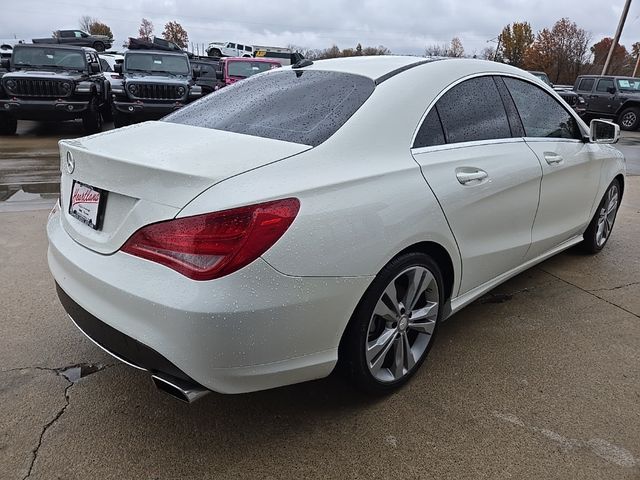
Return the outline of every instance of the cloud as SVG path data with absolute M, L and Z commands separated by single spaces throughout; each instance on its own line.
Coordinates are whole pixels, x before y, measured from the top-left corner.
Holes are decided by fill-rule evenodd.
M 233 41 L 252 44 L 297 45 L 312 48 L 323 48 L 337 43 L 340 47 L 353 46 L 359 42 L 368 45 L 385 45 L 395 53 L 421 54 L 427 44 L 448 42 L 454 36 L 461 37 L 467 53 L 479 52 L 487 45 L 487 41 L 497 36 L 504 25 L 517 21 L 529 21 L 535 31 L 551 25 L 560 18 L 567 17 L 591 33 L 594 42 L 605 36 L 613 36 L 624 1 L 603 2 L 599 0 L 567 0 L 560 2 L 553 0 L 488 0 L 484 1 L 442 0 L 423 1 L 419 0 L 326 0 L 322 2 L 304 2 L 296 0 L 282 0 L 270 3 L 240 2 L 229 0 L 208 1 L 202 0 L 132 0 L 126 2 L 91 5 L 79 0 L 25 0 L 4 5 L 0 21 L 0 32 L 27 39 L 49 35 L 52 30 L 60 28 L 76 28 L 81 15 L 91 15 L 110 25 L 118 43 L 136 34 L 141 18 L 146 17 L 154 23 L 156 34 L 160 35 L 165 22 L 176 19 L 185 27 L 192 42 Z M 637 40 L 633 36 L 640 25 L 640 5 L 634 4 L 631 9 L 622 43 L 628 47 Z M 55 4 L 55 16 L 51 11 L 51 4 Z

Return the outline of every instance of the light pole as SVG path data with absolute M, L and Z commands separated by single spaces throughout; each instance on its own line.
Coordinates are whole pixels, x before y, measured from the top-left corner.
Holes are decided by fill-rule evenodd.
M 606 75 L 608 68 L 614 52 L 615 48 L 618 44 L 631 3 L 631 0 L 626 0 L 613 41 L 609 51 L 602 71 L 602 75 Z

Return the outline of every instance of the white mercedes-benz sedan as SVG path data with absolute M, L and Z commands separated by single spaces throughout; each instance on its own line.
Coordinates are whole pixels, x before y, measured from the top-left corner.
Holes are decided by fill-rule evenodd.
M 496 63 L 469 59 L 448 60 L 390 57 L 361 57 L 302 63 L 261 74 L 216 92 L 162 119 L 78 139 L 60 141 L 61 199 L 48 220 L 49 262 L 62 304 L 75 324 L 94 342 L 121 361 L 150 372 L 158 388 L 189 402 L 210 391 L 239 394 L 328 376 L 339 362 L 354 384 L 368 392 L 386 392 L 405 384 L 421 365 L 432 347 L 439 323 L 498 284 L 564 249 L 580 244 L 586 252 L 597 253 L 608 241 L 624 190 L 625 159 L 611 145 L 620 136 L 617 125 L 595 119 L 588 128 L 551 88 L 522 70 Z

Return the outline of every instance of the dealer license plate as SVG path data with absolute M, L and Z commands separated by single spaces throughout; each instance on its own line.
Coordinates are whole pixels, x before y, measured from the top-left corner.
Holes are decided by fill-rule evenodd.
M 98 230 L 102 228 L 103 213 L 106 200 L 107 192 L 75 180 L 72 187 L 69 205 L 69 214 L 93 229 Z

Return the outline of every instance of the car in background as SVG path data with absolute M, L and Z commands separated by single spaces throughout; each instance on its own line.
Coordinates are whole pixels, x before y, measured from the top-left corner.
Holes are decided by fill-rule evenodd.
M 587 116 L 591 118 L 606 118 L 614 120 L 624 130 L 638 130 L 640 126 L 640 78 L 620 76 L 582 75 L 575 80 L 574 91 L 588 98 Z
M 272 59 L 278 61 L 284 66 L 296 64 L 304 58 L 300 53 L 294 52 L 291 48 L 282 47 L 262 46 L 256 45 L 254 48 L 254 57 L 257 58 Z
M 207 55 L 214 57 L 252 57 L 254 52 L 254 46 L 232 42 L 211 42 L 208 46 L 207 51 Z
M 146 120 L 158 119 L 202 96 L 202 88 L 195 83 L 194 74 L 187 53 L 170 49 L 165 50 L 160 46 L 148 45 L 138 48 L 140 41 L 131 42 L 122 63 L 115 62 L 114 68 L 117 78 L 111 78 L 112 106 L 113 121 L 116 128 Z
M 109 81 L 119 78 L 119 74 L 115 73 L 115 65 L 124 61 L 124 54 L 103 53 L 98 54 L 102 70 L 105 76 Z
M 587 103 L 584 97 L 571 90 L 571 87 L 565 86 L 555 86 L 550 80 L 547 74 L 541 71 L 528 71 L 533 75 L 554 89 L 563 99 L 568 104 L 581 116 L 585 114 L 587 110 Z
M 31 40 L 35 44 L 58 44 L 90 47 L 100 52 L 110 49 L 113 43 L 113 39 L 104 35 L 92 35 L 80 30 L 57 30 L 55 36 L 47 38 L 40 38 Z
M 116 358 L 149 372 L 158 388 L 189 403 L 211 390 L 223 393 L 244 393 L 325 377 L 340 363 L 351 383 L 370 393 L 393 392 L 410 380 L 428 356 L 441 322 L 506 280 L 576 244 L 592 254 L 601 251 L 609 240 L 625 186 L 625 157 L 610 145 L 620 137 L 618 125 L 594 119 L 589 127 L 549 87 L 518 68 L 481 60 L 381 56 L 364 59 L 355 57 L 309 62 L 295 68 L 276 68 L 234 84 L 157 121 L 89 137 L 59 142 L 63 162 L 60 203 L 48 218 L 48 261 L 61 303 L 81 331 Z
M 215 89 L 217 90 L 225 86 L 231 85 L 239 81 L 250 77 L 256 74 L 282 67 L 279 61 L 269 59 L 247 58 L 220 58 L 219 67 L 216 73 L 218 83 Z
M 92 48 L 71 46 L 38 44 L 32 45 L 20 44 L 14 46 L 11 62 L 6 58 L 0 62 L 9 71 L 3 75 L 0 82 L 0 134 L 8 135 L 15 134 L 18 120 L 55 121 L 82 119 L 86 133 L 96 133 L 102 129 L 103 113 L 109 109 L 108 83 L 103 74 L 96 51 Z
M 203 56 L 194 56 L 190 58 L 190 62 L 194 71 L 199 72 L 195 78 L 196 85 L 200 86 L 202 90 L 202 95 L 206 95 L 216 90 L 220 82 L 217 77 L 216 72 L 220 67 L 220 58 Z

